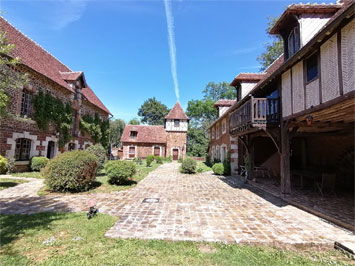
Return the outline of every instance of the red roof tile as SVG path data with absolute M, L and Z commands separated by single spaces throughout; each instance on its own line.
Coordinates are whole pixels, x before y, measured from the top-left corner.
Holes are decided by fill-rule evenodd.
M 140 125 L 126 125 L 126 126 L 121 137 L 121 142 L 143 143 L 162 143 L 160 144 L 166 143 L 166 132 L 164 126 L 141 125 Z M 136 137 L 131 139 L 130 134 L 131 131 L 135 131 L 138 133 Z
M 88 101 L 96 106 L 107 113 L 108 114 L 110 114 L 110 112 L 96 95 L 92 90 L 90 87 L 87 87 L 82 89 L 82 92 L 84 96 Z
M 321 4 L 315 3 L 316 4 L 307 3 L 309 4 L 304 4 L 300 3 L 302 4 L 293 4 L 288 6 L 288 7 L 281 16 L 270 31 L 270 34 L 278 34 L 280 26 L 287 20 L 287 18 L 290 14 L 294 15 L 310 13 L 315 14 L 313 13 L 322 14 L 334 14 L 343 6 L 340 4 L 327 4 L 323 3 Z
M 215 107 L 218 106 L 228 106 L 228 107 L 233 105 L 236 101 L 237 100 L 221 99 L 217 101 L 214 105 Z
M 80 71 L 76 72 L 60 72 L 60 74 L 63 80 L 71 81 L 75 81 L 76 80 L 84 73 Z
M 15 46 L 11 53 L 11 56 L 20 58 L 22 63 L 30 68 L 54 81 L 60 85 L 71 91 L 73 91 L 71 87 L 62 79 L 60 72 L 72 72 L 68 67 L 63 64 L 57 59 L 39 45 L 23 34 L 4 19 L 5 18 L 0 17 L 0 29 L 6 33 L 7 38 L 11 44 L 14 44 Z
M 176 103 L 165 118 L 166 119 L 184 119 L 189 120 L 189 118 L 185 113 L 179 102 L 176 102 Z

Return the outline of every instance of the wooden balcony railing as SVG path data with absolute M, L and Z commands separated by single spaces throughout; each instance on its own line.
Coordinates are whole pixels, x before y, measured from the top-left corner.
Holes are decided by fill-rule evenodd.
M 279 98 L 255 98 L 253 97 L 232 113 L 230 119 L 230 130 L 233 132 L 242 132 L 247 130 L 251 128 L 260 128 L 265 127 L 269 124 L 274 124 L 279 122 Z

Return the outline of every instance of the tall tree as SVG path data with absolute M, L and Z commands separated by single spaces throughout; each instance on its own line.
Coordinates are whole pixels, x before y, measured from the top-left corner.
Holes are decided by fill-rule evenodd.
M 236 95 L 235 88 L 231 87 L 228 82 L 221 82 L 217 83 L 213 82 L 209 82 L 203 91 L 204 99 L 205 100 L 210 99 L 208 100 L 216 101 L 220 99 L 235 99 Z
M 13 71 L 11 67 L 13 67 L 21 61 L 19 57 L 14 58 L 10 56 L 11 51 L 16 47 L 12 44 L 9 44 L 8 40 L 5 32 L 0 31 L 0 117 L 6 114 L 6 108 L 9 102 L 9 97 L 5 91 L 5 89 L 15 89 L 19 88 L 28 82 L 28 75 L 25 73 Z
M 167 106 L 163 104 L 154 97 L 153 98 L 149 98 L 143 103 L 138 112 L 138 115 L 143 118 L 141 118 L 141 121 L 146 124 L 151 125 L 163 125 L 165 116 L 168 114 L 169 110 Z
M 266 43 L 265 46 L 265 51 L 261 55 L 257 57 L 257 59 L 261 65 L 261 66 L 260 70 L 263 71 L 280 56 L 283 52 L 283 41 L 280 35 L 270 35 L 269 32 L 271 29 L 275 24 L 279 18 L 280 17 L 268 17 L 268 25 L 266 31 L 268 35 L 272 40 Z
M 113 147 L 120 147 L 121 144 L 120 139 L 122 135 L 123 131 L 125 127 L 125 121 L 124 121 L 121 119 L 115 119 L 117 120 L 110 121 L 109 127 L 110 135 L 110 143 L 111 143 Z
M 128 123 L 130 125 L 140 125 L 140 120 L 139 119 L 135 117 L 136 118 L 132 118 Z
M 190 127 L 187 134 L 187 152 L 189 155 L 194 156 L 202 157 L 206 156 L 208 144 L 209 141 L 205 130 L 201 128 L 196 128 Z

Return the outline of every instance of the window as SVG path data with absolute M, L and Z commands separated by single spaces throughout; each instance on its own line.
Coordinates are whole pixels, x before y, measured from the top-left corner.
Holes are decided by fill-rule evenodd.
M 220 131 L 219 126 L 218 124 L 216 127 L 216 137 L 218 140 L 219 136 L 219 129 Z
M 213 126 L 212 131 L 212 139 L 216 138 L 215 137 L 215 128 Z
M 138 132 L 136 131 L 131 131 L 130 134 L 130 138 L 136 138 L 138 134 Z
M 300 40 L 299 27 L 297 26 L 292 29 L 288 37 L 288 57 L 290 57 L 298 51 L 300 47 Z
M 226 120 L 225 118 L 222 122 L 222 134 L 226 133 Z
M 307 78 L 306 76 L 306 81 L 309 82 L 317 78 L 318 76 L 318 53 L 315 53 L 315 54 L 311 56 L 307 59 L 306 60 L 306 72 Z
M 174 127 L 179 127 L 180 124 L 180 120 L 176 119 L 174 121 Z
M 31 140 L 23 138 L 20 138 L 16 140 L 15 155 L 15 160 L 18 161 L 24 161 L 29 160 L 30 156 L 31 142 Z
M 160 147 L 154 147 L 154 156 L 160 156 Z
M 31 117 L 32 101 L 32 95 L 29 91 L 25 90 L 23 90 L 22 97 L 21 107 L 21 111 L 20 116 L 23 117 Z

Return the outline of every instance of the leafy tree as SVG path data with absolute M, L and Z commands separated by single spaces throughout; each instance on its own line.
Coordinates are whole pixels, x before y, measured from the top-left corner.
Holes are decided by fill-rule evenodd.
M 14 71 L 10 68 L 17 65 L 20 61 L 19 57 L 14 58 L 10 56 L 11 51 L 16 47 L 12 44 L 9 44 L 5 32 L 0 31 L 0 117 L 6 114 L 6 108 L 8 104 L 10 99 L 8 95 L 6 94 L 5 89 L 13 88 L 14 89 L 19 88 L 24 85 L 28 82 L 28 75 L 24 73 L 20 72 Z
M 128 124 L 133 125 L 140 125 L 140 122 L 138 118 L 135 118 L 131 119 L 128 123 Z
M 206 135 L 206 131 L 202 128 L 194 128 L 190 127 L 187 133 L 187 151 L 188 155 L 193 156 L 203 157 L 206 155 L 208 144 L 209 141 L 207 136 Z
M 235 88 L 231 87 L 228 82 L 221 82 L 217 83 L 213 82 L 209 82 L 206 86 L 206 87 L 203 91 L 204 96 L 204 100 L 210 99 L 208 100 L 216 101 L 220 99 L 235 99 L 236 95 Z
M 119 147 L 121 144 L 120 139 L 122 135 L 123 131 L 125 127 L 125 122 L 121 119 L 115 119 L 117 120 L 110 121 L 109 127 L 110 137 L 110 143 L 111 143 L 113 147 Z
M 257 59 L 261 65 L 261 69 L 259 70 L 263 71 L 272 63 L 284 52 L 283 47 L 283 41 L 281 37 L 281 36 L 270 35 L 269 32 L 271 29 L 275 24 L 279 18 L 280 17 L 276 17 L 274 18 L 268 17 L 268 26 L 266 30 L 267 34 L 269 35 L 272 40 L 271 42 L 267 42 L 265 45 L 265 51 L 261 55 L 257 57 Z
M 163 125 L 165 116 L 168 114 L 169 110 L 167 106 L 163 104 L 154 97 L 152 98 L 148 98 L 139 109 L 138 114 L 141 118 L 142 117 L 141 121 L 146 124 L 151 125 Z
M 210 99 L 205 99 L 203 100 L 191 100 L 188 102 L 188 106 L 186 112 L 190 119 L 190 126 L 193 127 L 201 127 L 206 130 L 210 123 L 211 123 L 217 118 L 218 114 L 217 110 L 214 107 L 214 103 L 216 102 Z

